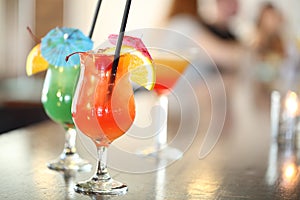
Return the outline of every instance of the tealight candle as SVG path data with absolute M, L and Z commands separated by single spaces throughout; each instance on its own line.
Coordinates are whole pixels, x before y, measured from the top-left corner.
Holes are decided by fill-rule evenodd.
M 292 91 L 288 91 L 285 97 L 283 104 L 282 117 L 281 121 L 279 125 L 279 141 L 284 143 L 288 142 L 289 143 L 293 143 L 295 139 L 296 131 L 296 122 L 298 113 L 299 105 L 299 101 L 298 97 L 296 93 Z
M 288 92 L 285 99 L 284 108 L 286 114 L 288 118 L 293 118 L 297 116 L 299 106 L 299 102 L 298 97 L 296 93 L 291 91 L 288 91 Z
M 271 123 L 272 133 L 280 144 L 294 144 L 295 141 L 296 131 L 297 122 L 299 114 L 300 107 L 299 103 L 299 99 L 298 95 L 294 92 L 293 91 L 289 91 L 283 96 L 284 98 L 279 97 L 282 95 L 279 92 L 275 91 L 272 93 L 271 112 Z

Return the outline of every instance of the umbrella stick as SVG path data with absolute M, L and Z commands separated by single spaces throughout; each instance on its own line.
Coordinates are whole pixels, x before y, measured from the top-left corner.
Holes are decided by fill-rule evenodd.
M 92 37 L 96 23 L 98 16 L 100 8 L 102 1 L 103 0 L 98 0 L 96 8 L 94 15 L 92 24 L 89 34 L 89 38 L 93 38 Z
M 41 38 L 40 40 L 32 31 L 31 28 L 27 26 L 27 30 L 32 38 L 36 43 L 40 43 L 41 42 Z
M 116 74 L 119 61 L 120 53 L 125 31 L 128 17 L 131 3 L 131 0 L 127 0 L 126 2 L 125 9 L 123 15 L 122 21 L 118 38 L 115 53 L 114 60 L 113 62 L 111 75 L 110 79 L 110 83 L 114 83 Z

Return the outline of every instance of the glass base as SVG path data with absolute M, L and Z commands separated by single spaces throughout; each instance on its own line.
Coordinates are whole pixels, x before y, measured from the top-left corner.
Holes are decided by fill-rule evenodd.
M 76 192 L 88 195 L 123 195 L 127 193 L 128 189 L 126 185 L 120 182 L 116 181 L 111 178 L 107 180 L 100 180 L 96 178 L 95 180 L 94 178 L 92 179 L 84 182 L 80 182 L 76 184 L 74 189 L 75 189 Z
M 77 153 L 71 154 L 65 154 L 63 153 L 59 158 L 51 162 L 47 165 L 49 169 L 60 171 L 72 170 L 79 171 L 90 171 L 92 167 L 92 165 L 87 161 L 82 159 Z

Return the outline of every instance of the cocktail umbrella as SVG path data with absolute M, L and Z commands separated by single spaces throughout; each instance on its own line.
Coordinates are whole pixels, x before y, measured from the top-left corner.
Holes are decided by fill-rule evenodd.
M 130 46 L 135 48 L 140 51 L 147 57 L 151 59 L 152 59 L 150 54 L 149 53 L 145 45 L 141 39 L 136 37 L 126 36 L 124 36 L 122 41 L 123 45 Z M 110 34 L 108 38 L 110 43 L 114 44 L 115 45 L 117 44 L 118 36 L 117 34 Z
M 64 67 L 78 65 L 80 64 L 80 60 L 78 55 L 71 56 L 67 63 L 65 60 L 66 56 L 70 55 L 71 53 L 91 50 L 93 47 L 93 43 L 90 38 L 84 35 L 80 30 L 72 28 L 68 28 L 64 27 L 60 28 L 57 27 L 49 31 L 46 36 L 42 38 L 41 43 L 41 52 L 42 56 L 46 59 L 49 64 L 56 66 L 66 66 Z

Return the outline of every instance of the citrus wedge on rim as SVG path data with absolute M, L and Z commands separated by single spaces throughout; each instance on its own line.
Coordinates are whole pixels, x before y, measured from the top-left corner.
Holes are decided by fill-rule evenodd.
M 42 57 L 41 52 L 41 45 L 40 43 L 33 47 L 32 49 L 28 55 L 27 57 L 26 66 L 26 72 L 28 76 L 30 76 L 37 73 L 41 72 L 47 69 L 49 65 L 49 63 Z
M 134 48 L 129 46 L 122 46 L 121 51 L 121 55 L 122 55 L 121 59 L 123 59 L 123 64 L 125 61 L 128 68 L 129 73 L 130 71 L 130 80 L 135 83 L 147 89 L 147 90 L 151 90 L 154 88 L 156 75 L 155 74 L 155 69 L 152 60 L 141 52 Z M 115 52 L 116 47 L 113 47 L 106 49 L 102 52 L 109 55 L 113 55 Z

